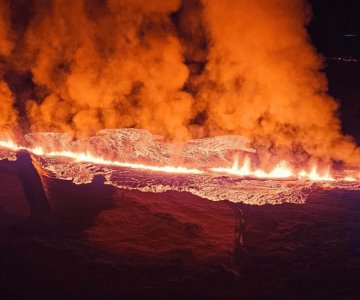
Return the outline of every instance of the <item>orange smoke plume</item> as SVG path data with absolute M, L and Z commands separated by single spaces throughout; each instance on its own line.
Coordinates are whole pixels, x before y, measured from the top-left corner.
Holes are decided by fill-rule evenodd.
M 12 94 L 7 84 L 4 80 L 4 72 L 6 61 L 12 50 L 14 45 L 12 39 L 12 33 L 10 28 L 9 19 L 9 6 L 5 3 L 1 2 L 0 5 L 0 99 L 1 103 L 0 114 L 0 136 L 2 137 L 11 135 L 14 130 L 16 126 L 17 120 L 17 115 L 16 111 L 13 107 L 14 99 Z
M 27 50 L 32 54 L 28 61 L 36 84 L 44 87 L 48 94 L 42 102 L 28 101 L 27 109 L 33 130 L 49 130 L 72 131 L 79 135 L 90 135 L 103 128 L 141 127 L 170 137 L 189 138 L 187 123 L 191 113 L 192 97 L 181 90 L 188 76 L 188 70 L 182 61 L 181 47 L 170 19 L 169 15 L 178 9 L 179 1 L 154 1 L 110 1 L 102 5 L 80 0 L 64 5 L 63 1 L 55 0 L 46 9 L 41 1 L 37 3 L 36 15 L 31 21 L 27 30 L 26 39 Z
M 337 114 L 338 106 L 335 100 L 327 95 L 327 82 L 323 73 L 319 71 L 322 66 L 322 60 L 310 43 L 305 26 L 310 18 L 310 10 L 302 0 L 258 0 L 254 1 L 204 0 L 205 18 L 211 38 L 211 45 L 205 72 L 200 85 L 201 93 L 200 98 L 208 113 L 206 125 L 212 133 L 232 132 L 240 133 L 253 138 L 256 143 L 267 150 L 271 149 L 283 156 L 288 152 L 307 153 L 314 156 L 329 159 L 351 161 L 355 153 L 359 155 L 351 139 L 342 135 L 340 122 Z
M 340 160 L 350 164 L 359 162 L 359 152 L 351 138 L 342 134 L 337 102 L 327 94 L 327 81 L 321 70 L 324 63 L 310 42 L 306 27 L 311 15 L 308 5 L 302 0 L 172 0 L 168 1 L 126 0 L 88 1 L 34 0 L 22 5 L 32 8 L 23 14 L 9 1 L 2 1 L 0 8 L 0 55 L 4 58 L 3 69 L 10 68 L 16 73 L 30 73 L 33 86 L 23 104 L 15 107 L 24 107 L 23 111 L 16 112 L 12 94 L 5 81 L 0 81 L 2 102 L 0 130 L 16 126 L 18 112 L 28 123 L 31 131 L 67 132 L 77 137 L 92 135 L 103 128 L 141 128 L 164 136 L 170 140 L 182 140 L 222 134 L 239 134 L 251 138 L 264 163 L 276 156 L 288 161 L 317 160 Z

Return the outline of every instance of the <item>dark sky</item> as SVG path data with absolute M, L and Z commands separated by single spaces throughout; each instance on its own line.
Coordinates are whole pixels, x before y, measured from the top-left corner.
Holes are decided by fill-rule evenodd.
M 325 69 L 329 82 L 329 93 L 341 103 L 341 117 L 343 125 L 343 131 L 352 135 L 356 138 L 358 145 L 360 145 L 360 0 L 311 0 L 313 11 L 313 20 L 309 26 L 309 30 L 312 40 L 316 47 L 327 59 L 327 64 Z

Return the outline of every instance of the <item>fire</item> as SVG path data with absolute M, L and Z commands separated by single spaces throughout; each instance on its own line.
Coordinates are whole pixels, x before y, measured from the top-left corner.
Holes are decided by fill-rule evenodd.
M 103 158 L 99 156 L 95 156 L 90 153 L 79 153 L 68 151 L 52 152 L 44 153 L 41 148 L 37 148 L 35 153 L 33 150 L 33 153 L 50 157 L 64 157 L 72 159 L 76 162 L 89 162 L 97 164 L 114 166 L 131 168 L 132 169 L 138 169 L 157 172 L 173 173 L 190 174 L 202 174 L 203 171 L 193 168 L 189 168 L 178 166 L 156 166 L 138 163 L 124 162 L 109 160 Z
M 76 162 L 87 162 L 97 164 L 131 168 L 132 169 L 138 169 L 157 172 L 173 173 L 184 174 L 200 174 L 205 173 L 198 169 L 193 168 L 189 168 L 178 166 L 156 166 L 138 163 L 124 162 L 108 160 L 100 156 L 94 155 L 88 152 L 80 153 L 69 151 L 56 151 L 46 152 L 42 147 L 38 146 L 33 148 L 29 148 L 21 146 L 19 146 L 11 140 L 5 141 L 0 141 L 0 147 L 15 151 L 26 150 L 34 154 L 39 156 L 54 157 L 58 157 L 69 158 Z
M 211 168 L 210 170 L 214 172 L 226 173 L 243 177 L 268 178 L 290 178 L 296 176 L 291 169 L 285 161 L 281 161 L 273 170 L 269 172 L 259 169 L 251 170 L 251 161 L 249 157 L 245 157 L 244 161 L 241 167 L 239 167 L 238 159 L 237 158 L 231 168 L 226 168 L 222 167 L 218 168 Z
M 189 168 L 182 166 L 159 166 L 142 163 L 124 162 L 113 160 L 109 160 L 101 156 L 95 155 L 89 152 L 57 151 L 45 151 L 43 147 L 39 146 L 31 148 L 17 145 L 13 140 L 0 140 L 0 147 L 13 151 L 26 150 L 38 156 L 68 158 L 75 162 L 85 162 L 103 165 L 107 165 L 148 171 L 181 174 L 203 174 L 222 173 L 242 177 L 265 179 L 292 179 L 307 180 L 316 182 L 325 181 L 331 182 L 336 181 L 356 182 L 358 181 L 355 177 L 349 176 L 335 179 L 331 174 L 330 169 L 325 172 L 319 173 L 318 166 L 314 165 L 309 172 L 302 170 L 299 173 L 293 170 L 286 161 L 282 160 L 270 171 L 266 171 L 259 168 L 252 168 L 252 164 L 250 159 L 247 155 L 241 165 L 237 157 L 231 167 L 216 167 L 205 169 Z
M 21 149 L 22 148 L 15 144 L 12 140 L 7 140 L 1 141 L 0 139 L 0 147 L 11 150 L 17 151 Z
M 346 178 L 345 176 L 343 180 L 349 182 L 356 182 L 357 181 L 356 178 L 355 178 L 351 176 L 347 176 Z
M 321 175 L 318 173 L 317 166 L 313 166 L 310 172 L 308 174 L 306 171 L 302 171 L 298 173 L 299 178 L 310 179 L 308 180 L 317 181 L 335 181 L 335 179 L 330 175 L 330 171 L 328 170 L 324 173 L 326 174 Z
M 288 165 L 285 161 L 281 161 L 270 173 L 267 173 L 261 170 L 256 170 L 254 174 L 259 177 L 266 178 L 286 178 L 293 177 L 294 174 Z
M 328 169 L 324 174 L 320 174 L 316 165 L 312 167 L 310 173 L 303 170 L 299 172 L 293 171 L 286 161 L 281 161 L 276 165 L 274 169 L 269 172 L 259 169 L 251 170 L 251 161 L 249 157 L 245 157 L 243 164 L 239 167 L 238 159 L 235 159 L 233 166 L 229 168 L 220 167 L 218 168 L 211 168 L 210 171 L 216 172 L 230 174 L 242 177 L 248 177 L 270 179 L 279 179 L 294 178 L 306 180 L 317 181 L 336 181 L 331 175 Z M 358 181 L 353 177 L 346 177 L 338 180 L 349 181 Z

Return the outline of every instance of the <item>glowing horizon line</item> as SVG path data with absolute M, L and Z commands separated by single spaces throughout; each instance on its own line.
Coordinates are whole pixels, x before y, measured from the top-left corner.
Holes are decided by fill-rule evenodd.
M 37 156 L 70 158 L 75 162 L 84 162 L 102 165 L 106 165 L 122 167 L 141 170 L 159 172 L 178 174 L 206 174 L 223 173 L 244 178 L 271 179 L 287 179 L 296 178 L 299 180 L 308 180 L 316 182 L 325 181 L 338 181 L 355 182 L 359 180 L 351 176 L 336 179 L 332 177 L 329 170 L 326 171 L 324 175 L 319 175 L 316 164 L 312 167 L 310 173 L 303 170 L 295 173 L 292 168 L 289 167 L 286 161 L 281 161 L 269 172 L 259 169 L 251 169 L 251 163 L 250 158 L 246 156 L 241 167 L 238 162 L 236 158 L 232 166 L 233 167 L 221 167 L 207 168 L 206 171 L 195 168 L 190 168 L 179 166 L 174 166 L 168 165 L 162 166 L 150 165 L 142 163 L 122 162 L 121 161 L 105 159 L 104 157 L 92 154 L 88 151 L 84 152 L 65 151 L 51 151 L 47 152 L 41 147 L 35 147 L 31 148 L 18 145 L 13 141 L 9 139 L 8 141 L 0 140 L 0 147 L 15 151 L 25 150 Z

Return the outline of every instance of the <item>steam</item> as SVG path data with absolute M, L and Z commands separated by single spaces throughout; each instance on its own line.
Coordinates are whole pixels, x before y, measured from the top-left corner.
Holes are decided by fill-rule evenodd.
M 236 134 L 248 136 L 264 156 L 288 156 L 298 160 L 307 160 L 311 157 L 344 161 L 348 163 L 358 162 L 353 157 L 359 154 L 351 138 L 342 135 L 337 102 L 327 94 L 327 80 L 321 71 L 322 59 L 311 45 L 305 26 L 310 19 L 310 8 L 301 0 L 170 0 L 166 1 L 128 0 L 79 0 L 73 1 L 51 0 L 32 0 L 23 4 L 26 9 L 20 10 L 8 0 L 3 0 L 0 9 L 0 53 L 1 57 L 0 90 L 1 99 L 0 126 L 1 131 L 23 127 L 18 125 L 18 115 L 29 124 L 30 131 L 68 132 L 75 137 L 89 136 L 104 128 L 142 128 L 163 136 L 169 140 L 185 140 L 223 134 Z M 30 74 L 33 85 L 27 99 L 14 99 L 4 76 L 9 71 L 18 74 Z M 18 110 L 13 107 L 24 107 L 24 111 Z

